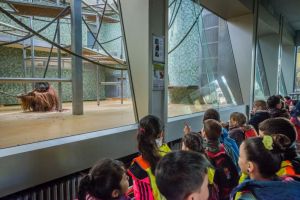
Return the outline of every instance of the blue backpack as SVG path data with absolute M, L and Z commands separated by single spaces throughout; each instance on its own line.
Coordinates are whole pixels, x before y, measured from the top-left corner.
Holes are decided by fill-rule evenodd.
M 253 195 L 254 199 L 261 200 L 299 200 L 300 198 L 300 182 L 298 181 L 290 180 L 292 181 L 284 181 L 280 180 L 276 181 L 263 181 L 249 180 L 245 180 L 244 182 L 239 185 L 234 189 L 230 195 L 230 199 L 234 199 L 235 196 L 237 192 L 242 192 L 244 191 Z
M 229 138 L 227 130 L 224 128 L 222 128 L 222 131 L 220 141 L 223 145 L 224 143 L 224 147 L 227 154 L 232 160 L 233 162 L 236 166 L 238 170 L 239 171 L 240 171 L 238 163 L 239 155 L 239 149 L 234 139 Z

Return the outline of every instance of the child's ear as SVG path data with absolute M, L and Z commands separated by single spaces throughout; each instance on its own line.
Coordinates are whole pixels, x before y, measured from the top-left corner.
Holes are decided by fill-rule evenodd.
M 185 200 L 194 200 L 199 199 L 199 194 L 197 195 L 195 191 L 194 193 L 192 193 L 185 198 Z M 197 197 L 198 195 L 198 199 Z
M 116 198 L 120 196 L 120 194 L 119 190 L 115 189 L 112 191 L 112 195 L 110 195 L 114 198 Z
M 248 163 L 247 169 L 248 173 L 252 173 L 254 171 L 255 167 L 254 163 L 250 161 Z

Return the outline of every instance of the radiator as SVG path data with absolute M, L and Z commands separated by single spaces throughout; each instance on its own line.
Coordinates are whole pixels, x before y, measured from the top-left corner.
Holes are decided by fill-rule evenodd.
M 27 190 L 8 196 L 3 198 L 3 199 L 8 200 L 73 200 L 77 198 L 78 187 L 79 185 L 80 175 L 75 176 L 67 178 L 53 183 L 49 183 L 45 186 L 40 186 Z

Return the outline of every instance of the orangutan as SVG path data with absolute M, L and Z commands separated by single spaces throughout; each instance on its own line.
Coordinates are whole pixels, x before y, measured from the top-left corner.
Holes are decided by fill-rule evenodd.
M 21 101 L 21 106 L 24 111 L 45 112 L 58 110 L 58 97 L 53 87 L 47 82 L 39 82 L 35 84 L 35 88 L 33 91 L 17 96 Z

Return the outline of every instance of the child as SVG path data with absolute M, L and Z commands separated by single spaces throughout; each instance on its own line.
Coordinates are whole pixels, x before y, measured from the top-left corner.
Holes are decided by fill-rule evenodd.
M 277 174 L 277 175 L 282 176 L 288 175 L 291 176 L 296 176 L 300 177 L 300 158 L 297 153 L 296 150 L 296 142 L 297 134 L 294 125 L 288 120 L 284 118 L 273 118 L 266 120 L 259 125 L 259 136 L 270 135 L 280 134 L 284 135 L 288 137 L 290 142 L 288 148 L 285 149 L 283 153 L 283 162 L 281 163 L 281 167 Z
M 276 172 L 280 169 L 281 157 L 280 152 L 284 151 L 285 148 L 287 148 L 290 141 L 286 136 L 279 134 L 276 135 L 260 137 L 250 138 L 242 143 L 240 147 L 240 155 L 239 164 L 242 172 L 247 174 L 250 178 L 250 180 L 246 180 L 237 187 L 231 194 L 231 199 L 247 199 L 251 200 L 260 199 L 270 199 L 274 200 L 285 199 L 299 199 L 300 191 L 300 182 L 293 181 L 293 179 L 291 178 L 280 179 L 276 176 Z M 240 192 L 240 197 L 235 198 L 236 192 Z
M 161 157 L 172 150 L 165 144 L 163 144 L 163 126 L 159 118 L 152 115 L 148 115 L 140 120 L 137 137 L 138 143 L 138 149 L 141 155 L 134 159 L 128 171 L 131 176 L 133 180 L 133 188 L 135 199 L 139 200 L 143 200 L 147 199 L 152 200 L 161 200 L 162 197 L 157 187 L 155 178 L 154 174 L 156 166 Z
M 209 196 L 208 185 L 208 168 L 210 165 L 206 158 L 202 155 L 198 153 L 190 151 L 177 151 L 168 154 L 164 157 L 161 160 L 158 164 L 155 175 L 156 175 L 157 185 L 159 189 L 164 196 L 168 200 L 207 200 Z
M 232 189 L 237 185 L 238 181 L 238 170 L 230 157 L 225 153 L 224 145 L 220 144 L 219 140 L 222 129 L 221 124 L 215 120 L 210 119 L 205 121 L 204 122 L 204 127 L 202 133 L 205 139 L 206 147 L 206 152 L 207 156 L 211 162 L 215 169 L 214 183 L 216 183 L 219 189 L 219 195 L 220 199 L 229 199 L 229 195 Z
M 226 152 L 230 157 L 233 161 L 238 168 L 238 166 L 239 150 L 237 144 L 234 140 L 229 137 L 228 132 L 225 128 L 222 127 L 222 131 L 220 139 L 221 144 L 223 144 Z M 211 109 L 206 110 L 203 117 L 203 122 L 208 119 L 213 119 L 219 122 L 221 122 L 219 113 L 218 112 L 216 109 L 211 108 Z
M 285 110 L 282 106 L 281 100 L 279 96 L 273 95 L 268 98 L 267 101 L 268 106 L 270 115 L 271 118 L 280 117 L 284 117 L 288 119 L 290 118 L 290 116 L 287 110 Z
M 81 180 L 79 185 L 78 200 L 110 200 L 114 199 L 121 200 L 129 200 L 129 198 L 125 196 L 126 191 L 127 192 L 129 184 L 128 181 L 128 176 L 126 175 L 126 171 L 122 162 L 116 160 L 108 159 L 103 159 L 96 164 L 89 172 L 89 174 L 85 175 Z
M 253 126 L 255 129 L 257 133 L 258 131 L 258 127 L 261 122 L 265 120 L 270 118 L 270 115 L 267 109 L 267 105 L 266 101 L 262 100 L 256 100 L 253 105 L 251 116 L 251 119 L 250 119 L 248 124 Z
M 203 139 L 199 133 L 190 132 L 190 133 L 185 134 L 182 140 L 182 150 L 185 151 L 193 151 L 201 154 L 205 156 L 205 151 Z M 214 182 L 215 170 L 211 167 L 209 167 L 208 170 L 208 182 L 209 194 L 209 199 L 207 200 L 219 200 L 219 191 L 218 187 Z
M 290 120 L 294 125 L 296 129 L 297 133 L 297 141 L 296 139 L 297 146 L 297 150 L 299 153 L 300 149 L 300 104 L 298 103 L 293 109 L 291 113 L 291 118 Z
M 203 139 L 199 133 L 190 132 L 190 133 L 185 134 L 182 140 L 182 150 L 189 151 L 189 150 L 204 154 L 205 154 L 205 150 L 203 144 Z
M 257 134 L 254 128 L 250 125 L 246 125 L 246 116 L 242 113 L 237 112 L 233 112 L 230 116 L 229 129 L 230 129 L 229 133 L 229 137 L 235 140 L 238 146 L 247 138 L 249 137 L 253 137 L 257 136 Z

